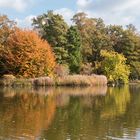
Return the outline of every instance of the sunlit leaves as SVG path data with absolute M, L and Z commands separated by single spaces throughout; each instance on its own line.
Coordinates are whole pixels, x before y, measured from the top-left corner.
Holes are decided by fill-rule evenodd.
M 49 45 L 46 41 L 40 39 L 40 38 L 35 32 L 28 30 L 22 30 L 17 28 L 9 37 L 6 44 L 0 51 L 0 58 L 3 63 L 2 68 L 6 66 L 6 70 L 3 72 L 15 74 L 16 76 L 31 77 L 41 76 L 46 74 L 48 75 L 52 75 L 55 64 L 55 60 L 54 55 Z
M 130 70 L 129 66 L 126 65 L 126 58 L 121 54 L 119 54 L 115 52 L 109 52 L 105 50 L 102 50 L 101 53 L 102 58 L 103 56 L 103 61 L 100 63 L 102 63 L 101 68 L 102 69 L 104 74 L 107 76 L 109 81 L 114 82 L 122 82 L 127 83 L 128 81 L 129 76 L 130 72 Z

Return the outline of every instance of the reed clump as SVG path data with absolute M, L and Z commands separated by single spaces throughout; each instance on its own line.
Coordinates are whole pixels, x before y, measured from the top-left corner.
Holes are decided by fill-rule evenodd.
M 0 79 L 0 85 L 5 86 L 86 86 L 103 85 L 107 85 L 107 78 L 105 76 L 101 75 L 69 75 L 61 77 L 54 78 L 46 77 L 41 77 L 29 79 L 17 79 L 13 76 L 12 75 L 10 76 L 7 75 L 5 76 L 4 77 Z
M 29 81 L 33 84 L 31 85 L 38 86 L 54 86 L 55 84 L 55 83 L 54 79 L 53 79 L 49 77 L 41 77 L 37 78 L 31 79 Z
M 101 75 L 102 76 L 94 75 L 89 75 L 91 76 L 85 75 L 67 75 L 69 76 L 60 77 L 56 79 L 56 85 L 61 86 L 86 86 L 101 85 L 106 85 L 107 83 L 107 78 L 105 76 Z
M 7 75 L 3 75 L 0 80 L 0 85 L 3 86 L 9 86 L 13 85 L 13 84 L 16 79 L 16 77 L 10 74 L 5 74 Z

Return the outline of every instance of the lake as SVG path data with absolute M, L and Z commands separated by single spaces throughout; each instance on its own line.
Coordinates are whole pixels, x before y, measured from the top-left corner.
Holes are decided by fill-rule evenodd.
M 75 88 L 65 87 L 52 88 L 48 87 L 36 88 L 0 88 L 0 140 L 133 140 L 135 139 L 140 140 L 140 86 L 132 85 L 131 86 L 115 87 L 108 87 L 104 86 L 100 87 L 79 87 Z

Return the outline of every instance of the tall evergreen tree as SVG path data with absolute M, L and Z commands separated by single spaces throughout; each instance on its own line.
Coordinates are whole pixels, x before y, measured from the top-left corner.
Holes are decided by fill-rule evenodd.
M 94 20 L 91 19 L 87 17 L 87 15 L 85 13 L 81 12 L 82 13 L 78 13 L 73 16 L 72 21 L 74 22 L 78 29 L 81 37 L 82 45 L 82 50 L 83 62 L 86 63 L 88 62 L 88 58 L 91 56 L 92 52 L 92 41 L 93 31 L 95 27 L 95 25 Z
M 41 15 L 36 18 L 33 19 L 33 25 L 35 29 L 37 29 L 42 38 L 48 41 L 49 43 L 53 48 L 56 55 L 56 59 L 59 64 L 65 64 L 67 61 L 68 54 L 66 49 L 66 45 L 67 41 L 66 36 L 68 28 L 68 26 L 66 22 L 64 20 L 62 16 L 58 14 L 54 14 L 53 11 L 48 11 L 48 13 L 46 14 Z
M 81 51 L 81 40 L 79 32 L 76 26 L 71 26 L 68 31 L 67 34 L 67 48 L 69 56 L 69 58 L 68 63 L 69 61 L 69 66 L 71 73 L 78 73 L 80 72 L 80 68 L 82 60 Z

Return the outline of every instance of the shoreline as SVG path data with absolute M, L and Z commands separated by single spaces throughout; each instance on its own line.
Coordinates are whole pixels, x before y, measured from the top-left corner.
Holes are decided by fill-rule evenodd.
M 106 76 L 102 75 L 73 75 L 70 75 L 66 76 L 54 78 L 46 77 L 31 78 L 27 79 L 22 78 L 22 79 L 15 78 L 14 76 L 5 76 L 5 77 L 0 79 L 0 86 L 4 86 L 7 87 L 11 86 L 14 87 L 18 86 L 22 87 L 29 86 L 60 86 L 72 86 L 70 87 L 79 86 L 88 86 L 107 85 L 107 81 L 108 83 Z
M 132 80 L 134 81 L 130 81 L 129 84 L 131 85 L 135 85 L 136 83 L 136 85 L 139 84 L 140 84 L 140 80 Z
M 46 86 L 51 87 L 78 87 L 95 86 L 109 86 L 113 87 L 118 86 L 114 83 L 109 84 L 107 80 L 106 76 L 102 75 L 97 75 L 93 74 L 95 75 L 69 75 L 61 77 L 54 78 L 46 77 L 28 78 L 29 79 L 23 78 L 17 78 L 12 75 L 6 75 L 2 78 L 0 78 L 0 86 L 3 87 L 34 87 L 38 86 L 42 87 Z M 136 85 L 140 84 L 140 80 L 133 80 L 129 81 L 128 85 Z M 121 83 L 120 85 L 122 85 Z

